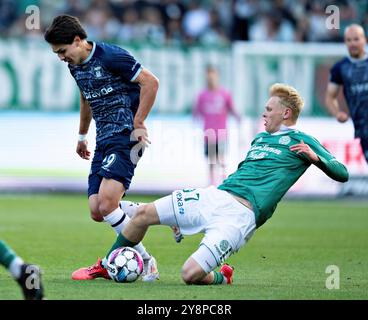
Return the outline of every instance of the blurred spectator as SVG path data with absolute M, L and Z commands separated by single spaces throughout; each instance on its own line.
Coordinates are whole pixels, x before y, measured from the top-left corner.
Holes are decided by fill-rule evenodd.
M 226 34 L 220 22 L 218 13 L 214 10 L 210 10 L 210 20 L 209 24 L 205 30 L 204 30 L 199 38 L 199 42 L 202 44 L 209 45 L 224 45 L 228 43 L 228 39 Z
M 163 25 L 163 21 L 161 13 L 157 8 L 153 7 L 148 7 L 143 9 L 142 16 L 142 31 L 144 40 L 152 44 L 159 45 L 163 45 L 165 41 L 165 29 Z
M 128 42 L 132 42 L 141 39 L 142 37 L 140 29 L 139 21 L 139 15 L 137 10 L 133 7 L 128 7 L 122 12 L 121 23 L 119 29 L 117 33 L 117 41 Z
M 181 20 L 177 19 L 172 19 L 168 21 L 166 37 L 166 44 L 172 46 L 178 46 L 182 45 L 185 41 L 182 29 Z
M 304 42 L 317 41 L 340 42 L 343 37 L 342 31 L 345 26 L 353 22 L 362 24 L 364 29 L 368 31 L 368 1 L 363 0 L 208 0 L 17 0 L 0 0 L 0 37 L 17 36 L 33 37 L 35 31 L 24 30 L 25 10 L 28 5 L 38 5 L 41 12 L 41 26 L 48 25 L 54 15 L 64 13 L 79 17 L 82 23 L 87 26 L 89 32 L 95 40 L 106 41 L 117 41 L 130 42 L 135 44 L 172 45 L 178 46 L 195 44 L 214 45 L 226 45 L 236 40 L 255 41 L 293 41 Z M 339 8 L 340 16 L 340 29 L 328 29 L 325 24 L 329 14 L 325 11 L 328 5 L 334 5 Z
M 258 4 L 256 0 L 233 0 L 233 14 L 234 16 L 232 32 L 232 40 L 249 40 L 249 30 L 251 19 L 257 15 L 258 8 Z
M 210 16 L 208 11 L 204 7 L 200 6 L 199 1 L 195 0 L 190 0 L 188 7 L 188 11 L 185 14 L 183 20 L 183 27 L 185 34 L 188 38 L 189 42 L 193 42 L 193 41 L 198 39 L 209 25 L 210 23 Z
M 5 35 L 9 29 L 9 28 L 17 19 L 17 5 L 15 1 L 9 0 L 0 0 L 0 34 L 4 34 Z
M 67 0 L 64 5 L 62 9 L 63 13 L 75 16 L 81 17 L 88 8 L 88 6 L 87 1 L 75 0 Z
M 90 38 L 95 39 L 111 39 L 115 36 L 117 27 L 118 29 L 119 23 L 115 19 L 111 17 L 111 13 L 110 12 L 109 7 L 99 4 L 97 1 L 94 6 L 90 7 L 86 12 L 83 20 L 84 22 L 85 29 Z
M 322 2 L 320 1 L 313 1 L 311 8 L 311 11 L 309 19 L 309 25 L 308 40 L 311 41 L 324 41 L 328 40 L 329 32 L 329 31 L 326 27 L 325 22 L 326 24 L 326 18 L 325 9 Z
M 265 14 L 250 28 L 249 33 L 249 37 L 251 41 L 278 41 L 282 42 L 295 40 L 295 32 L 290 22 L 283 18 L 280 12 L 270 12 Z

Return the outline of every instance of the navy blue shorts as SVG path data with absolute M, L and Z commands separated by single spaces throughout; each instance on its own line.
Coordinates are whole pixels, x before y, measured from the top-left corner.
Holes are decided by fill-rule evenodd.
M 140 157 L 142 156 L 142 149 L 138 152 L 135 150 L 138 146 L 133 150 L 131 149 L 139 142 L 135 141 L 130 141 L 130 133 L 121 133 L 109 138 L 105 139 L 97 144 L 91 166 L 91 170 L 88 179 L 88 197 L 94 194 L 98 194 L 101 182 L 103 178 L 112 179 L 122 183 L 127 191 L 128 190 L 133 176 L 137 161 L 131 159 L 131 153 L 136 154 Z

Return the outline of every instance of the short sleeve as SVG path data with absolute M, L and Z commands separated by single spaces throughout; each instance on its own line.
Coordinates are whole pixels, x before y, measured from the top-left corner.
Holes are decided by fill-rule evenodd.
M 332 68 L 330 72 L 330 77 L 329 81 L 340 85 L 343 84 L 342 78 L 341 75 L 341 63 L 336 63 Z
M 128 51 L 121 48 L 115 48 L 109 51 L 104 57 L 104 63 L 107 68 L 113 73 L 119 75 L 128 81 L 134 81 L 140 72 L 142 68 L 141 64 L 131 55 Z

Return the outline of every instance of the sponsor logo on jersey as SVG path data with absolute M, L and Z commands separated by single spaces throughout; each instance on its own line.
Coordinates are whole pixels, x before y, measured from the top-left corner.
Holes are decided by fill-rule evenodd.
M 216 244 L 214 245 L 214 249 L 215 247 L 217 253 L 219 256 L 220 263 L 223 263 L 230 255 L 233 250 L 228 241 L 226 240 L 222 240 L 221 242 L 220 240 L 219 246 Z M 226 247 L 223 251 L 222 247 L 223 247 L 226 246 Z
M 183 195 L 181 191 L 176 191 L 175 193 L 175 197 L 177 205 L 178 211 L 179 214 L 183 215 L 185 212 L 184 208 Z
M 282 136 L 279 140 L 279 144 L 283 145 L 287 145 L 291 142 L 291 138 L 288 136 Z
M 350 91 L 351 89 L 352 94 L 361 94 L 368 91 L 368 82 L 364 82 L 366 83 L 352 84 L 350 87 Z
M 101 71 L 101 67 L 99 66 L 94 68 L 94 73 L 96 78 L 100 78 L 102 75 Z
M 260 145 L 262 146 L 253 145 L 250 149 L 250 151 L 268 152 L 270 152 L 279 155 L 283 152 L 282 151 L 278 149 L 271 147 L 270 147 L 267 145 Z
M 222 240 L 219 245 L 221 250 L 223 251 L 227 251 L 226 250 L 229 246 L 229 242 L 226 240 Z
M 112 88 L 111 84 L 100 89 L 89 92 L 84 91 L 83 94 L 84 95 L 86 99 L 96 98 L 101 97 L 107 95 L 113 91 L 113 86 Z

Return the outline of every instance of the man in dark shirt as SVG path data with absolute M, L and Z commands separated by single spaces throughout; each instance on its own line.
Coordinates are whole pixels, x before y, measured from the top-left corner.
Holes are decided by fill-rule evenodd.
M 330 75 L 330 80 L 327 87 L 325 102 L 328 111 L 340 122 L 346 122 L 349 118 L 349 113 L 353 122 L 355 131 L 355 137 L 360 138 L 360 142 L 365 158 L 368 164 L 368 56 L 365 51 L 366 41 L 364 30 L 360 25 L 352 24 L 346 28 L 344 35 L 346 45 L 350 55 L 336 63 L 331 70 Z M 337 97 L 342 86 L 343 91 L 349 110 L 342 110 L 339 105 Z

